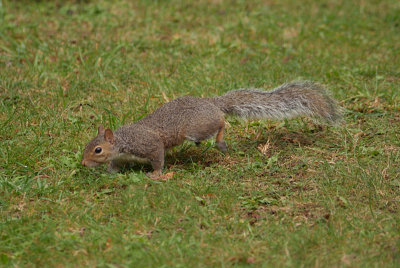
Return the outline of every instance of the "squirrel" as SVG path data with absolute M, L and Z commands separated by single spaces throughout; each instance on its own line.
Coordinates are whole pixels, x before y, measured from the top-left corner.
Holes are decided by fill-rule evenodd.
M 82 165 L 89 167 L 95 167 L 108 162 L 108 172 L 117 172 L 124 166 L 133 162 L 150 163 L 154 171 L 146 175 L 154 179 L 161 176 L 164 165 L 165 150 L 181 144 L 186 140 L 194 141 L 198 145 L 202 141 L 216 136 L 216 144 L 221 152 L 226 153 L 227 147 L 224 138 L 225 115 L 231 115 L 246 119 L 287 119 L 299 116 L 306 116 L 312 118 L 318 117 L 329 123 L 338 123 L 341 119 L 341 110 L 335 101 L 321 85 L 308 81 L 299 81 L 284 84 L 270 91 L 266 91 L 254 88 L 233 90 L 221 96 L 206 98 L 187 96 L 177 98 L 165 104 L 149 115 L 132 124 L 125 125 L 114 131 L 106 129 L 100 124 L 97 136 L 86 145 L 83 154 Z

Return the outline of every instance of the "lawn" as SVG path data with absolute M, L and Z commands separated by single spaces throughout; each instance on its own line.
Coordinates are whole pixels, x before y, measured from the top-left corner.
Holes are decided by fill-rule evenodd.
M 43 266 L 160 267 L 301 266 L 398 267 L 400 262 L 400 3 L 396 0 L 338 0 L 172 1 L 60 1 L 3 1 L 0 7 L 0 266 Z M 168 181 L 154 181 L 144 176 L 150 167 L 140 165 L 116 174 L 108 174 L 105 167 L 91 170 L 80 165 L 84 145 L 96 134 L 98 125 L 102 124 L 113 129 L 144 117 L 169 100 L 186 95 L 210 97 L 238 88 L 256 87 L 268 90 L 292 80 L 312 80 L 324 84 L 344 109 L 344 122 L 338 126 L 319 125 L 306 117 L 283 121 L 263 121 L 247 122 L 227 117 L 226 139 L 229 152 L 226 156 L 216 149 L 214 141 L 203 142 L 199 147 L 187 142 L 167 152 L 165 172 L 172 176 Z

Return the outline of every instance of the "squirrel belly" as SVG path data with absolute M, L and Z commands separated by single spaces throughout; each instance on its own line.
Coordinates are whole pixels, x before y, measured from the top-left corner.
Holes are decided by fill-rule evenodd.
M 149 176 L 155 178 L 161 175 L 164 164 L 165 149 L 181 144 L 185 140 L 190 140 L 198 143 L 203 140 L 208 139 L 216 135 L 216 145 L 222 152 L 226 152 L 227 148 L 224 139 L 224 129 L 225 115 L 233 115 L 248 119 L 281 119 L 299 116 L 305 116 L 313 118 L 318 117 L 329 123 L 335 123 L 341 121 L 341 110 L 321 85 L 306 81 L 285 84 L 271 91 L 265 91 L 257 89 L 241 89 L 231 91 L 221 96 L 212 98 L 203 98 L 187 96 L 178 98 L 163 105 L 151 114 L 132 124 L 123 126 L 114 132 L 101 126 L 98 129 L 98 135 L 86 145 L 83 155 L 82 164 L 89 167 L 97 166 L 103 163 L 109 163 L 108 170 L 112 172 L 117 171 L 124 165 L 134 162 L 149 162 L 155 171 Z

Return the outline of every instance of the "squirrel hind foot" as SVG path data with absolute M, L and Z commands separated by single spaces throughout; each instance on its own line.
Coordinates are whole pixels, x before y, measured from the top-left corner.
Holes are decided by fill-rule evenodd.
M 151 179 L 156 180 L 157 180 L 161 177 L 162 173 L 162 171 L 160 170 L 154 170 L 153 172 L 149 172 L 145 174 Z
M 227 148 L 225 141 L 219 141 L 218 143 L 217 141 L 217 146 L 221 152 L 225 154 L 228 151 Z

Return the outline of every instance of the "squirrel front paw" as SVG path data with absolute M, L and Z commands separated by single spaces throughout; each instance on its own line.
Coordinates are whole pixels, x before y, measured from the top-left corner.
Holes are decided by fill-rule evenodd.
M 121 170 L 119 166 L 116 165 L 112 162 L 110 162 L 108 166 L 107 171 L 110 173 L 116 173 L 120 171 Z

